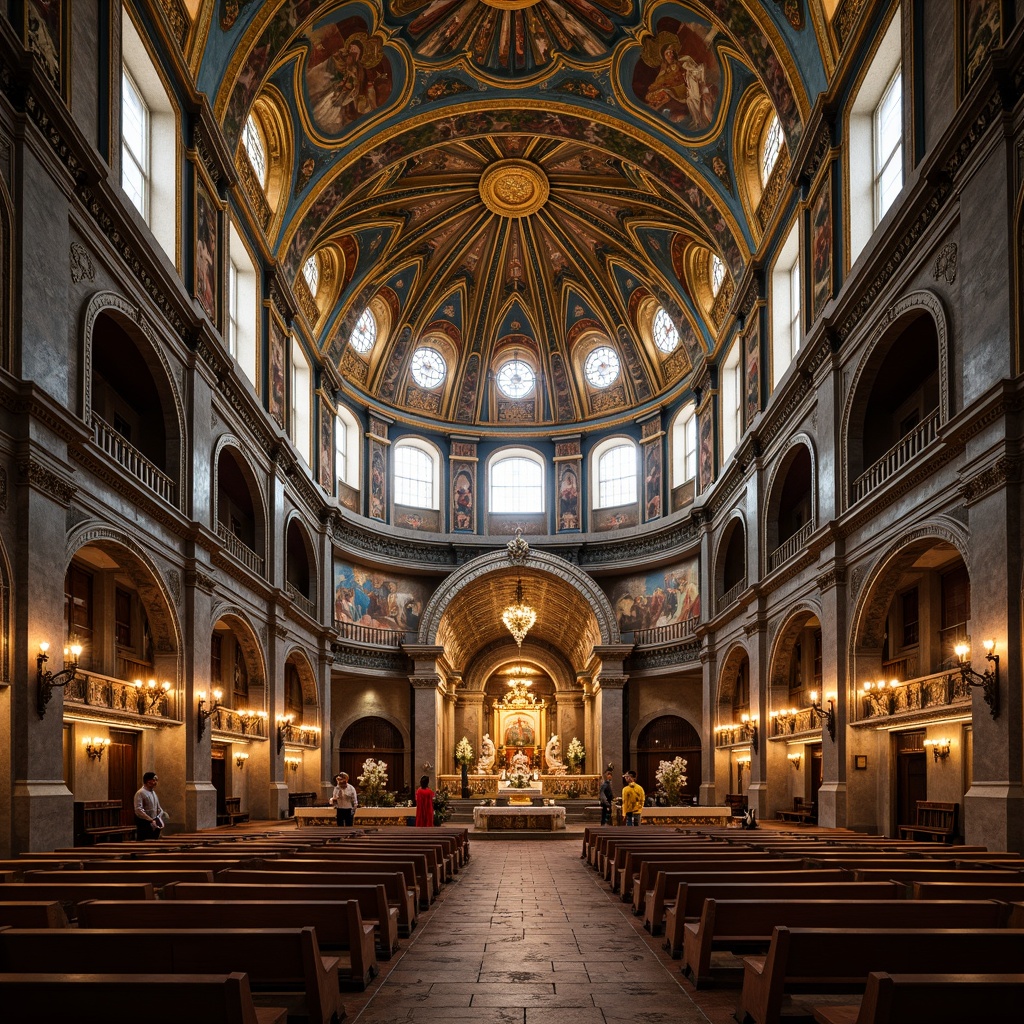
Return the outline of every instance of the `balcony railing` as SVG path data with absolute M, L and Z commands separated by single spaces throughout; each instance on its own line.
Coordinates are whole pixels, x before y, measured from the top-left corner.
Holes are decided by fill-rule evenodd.
M 284 742 L 293 745 L 298 745 L 311 748 L 318 748 L 320 744 L 321 731 L 319 727 L 314 725 L 296 724 L 291 723 L 279 725 L 283 735 Z
M 311 618 L 315 617 L 315 606 L 314 602 L 304 595 L 293 585 L 285 582 L 285 590 L 290 600 L 302 611 Z
M 162 693 L 150 704 L 150 699 L 145 690 L 140 691 L 132 682 L 102 675 L 93 671 L 79 670 L 73 681 L 65 687 L 64 696 L 65 704 L 96 708 L 155 718 L 175 720 L 175 703 L 172 695 Z
M 821 724 L 820 719 L 809 706 L 797 709 L 777 711 L 772 712 L 769 717 L 769 738 L 776 738 L 786 737 L 808 732 L 820 732 Z
M 907 435 L 902 438 L 854 482 L 854 501 L 858 501 L 881 485 L 913 459 L 929 444 L 936 439 L 939 425 L 939 411 L 935 410 L 932 414 Z
M 368 626 L 344 620 L 334 619 L 334 628 L 340 635 L 341 639 L 348 640 L 361 644 L 368 644 L 379 647 L 398 648 L 404 642 L 414 640 L 415 634 L 411 632 Z
M 169 476 L 158 468 L 119 433 L 101 418 L 93 415 L 94 438 L 97 445 L 127 472 L 169 504 L 175 504 L 175 484 Z
M 971 705 L 971 688 L 963 679 L 960 670 L 946 670 L 899 683 L 898 685 L 862 692 L 857 703 L 859 707 L 859 721 L 874 720 L 954 705 Z
M 254 551 L 232 533 L 225 524 L 218 521 L 216 525 L 216 531 L 219 538 L 233 557 L 242 563 L 255 574 L 262 577 L 264 573 L 264 560 Z
M 639 646 L 664 644 L 692 638 L 700 622 L 699 617 L 695 616 L 684 620 L 659 626 L 634 630 L 633 633 L 634 643 Z
M 266 713 L 253 710 L 235 709 L 220 707 L 213 712 L 210 718 L 210 726 L 213 731 L 256 738 L 266 739 L 268 735 L 268 717 Z
M 738 598 L 747 585 L 745 579 L 739 582 L 721 595 L 717 602 L 717 609 L 721 611 L 733 604 Z
M 814 529 L 813 520 L 807 523 L 769 554 L 769 571 L 773 571 L 792 557 L 803 548 Z

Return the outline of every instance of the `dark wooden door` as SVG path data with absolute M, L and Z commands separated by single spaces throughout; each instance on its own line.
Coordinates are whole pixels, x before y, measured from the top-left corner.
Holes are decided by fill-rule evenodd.
M 924 729 L 910 732 L 898 734 L 895 738 L 896 746 L 896 796 L 897 826 L 913 824 L 916 816 L 916 803 L 927 799 L 927 763 L 923 743 L 925 735 Z
M 638 738 L 637 751 L 637 763 L 638 781 L 648 797 L 655 797 L 657 790 L 656 774 L 661 761 L 671 761 L 680 755 L 686 762 L 686 785 L 683 791 L 684 801 L 688 803 L 699 795 L 702 778 L 701 747 L 700 737 L 691 724 L 680 717 L 668 715 L 655 719 L 644 728 Z
M 225 800 L 226 792 L 226 759 L 224 749 L 212 751 L 211 762 L 211 782 L 217 792 L 217 815 L 226 814 Z
M 816 815 L 818 811 L 818 794 L 822 784 L 823 772 L 822 747 L 820 743 L 809 745 L 808 750 L 810 758 L 810 776 L 809 780 L 810 790 L 810 801 L 814 807 Z
M 137 758 L 138 733 L 111 730 L 109 735 L 110 743 L 105 755 L 108 763 L 108 800 L 118 800 L 121 804 L 121 825 L 135 825 L 134 806 L 134 794 L 141 786 L 141 776 L 138 771 Z

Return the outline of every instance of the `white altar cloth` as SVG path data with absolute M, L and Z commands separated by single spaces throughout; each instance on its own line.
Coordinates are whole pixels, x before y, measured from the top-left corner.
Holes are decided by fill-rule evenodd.
M 481 831 L 510 830 L 537 831 L 555 831 L 565 829 L 565 808 L 560 806 L 550 807 L 528 807 L 524 806 L 492 807 L 479 806 L 474 808 L 474 827 Z

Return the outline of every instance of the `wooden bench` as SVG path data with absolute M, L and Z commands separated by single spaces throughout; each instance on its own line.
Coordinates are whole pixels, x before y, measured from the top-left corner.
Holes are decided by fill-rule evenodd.
M 969 882 L 921 880 L 911 883 L 911 894 L 914 899 L 941 899 L 964 900 L 984 899 L 1010 902 L 1024 899 L 1024 880 L 1017 879 L 1007 882 Z
M 131 869 L 66 871 L 62 870 L 43 871 L 36 870 L 25 873 L 25 883 L 85 884 L 94 883 L 130 883 L 140 881 L 150 882 L 157 891 L 172 881 L 210 882 L 214 880 L 212 871 L 186 868 L 151 869 L 135 870 Z
M 829 1005 L 813 1007 L 814 1019 L 821 1024 L 957 1024 L 978 1019 L 979 1007 L 984 1007 L 985 1020 L 1011 1020 L 1019 1014 L 1024 995 L 1024 974 L 892 974 L 872 971 L 868 976 L 864 996 L 859 1006 Z
M 773 901 L 793 899 L 814 900 L 885 900 L 900 899 L 905 888 L 895 883 L 862 883 L 839 881 L 778 882 L 771 880 L 766 882 L 683 883 L 678 885 L 676 898 L 666 911 L 664 948 L 668 950 L 673 959 L 680 959 L 684 950 L 685 934 L 684 927 L 687 922 L 698 919 L 708 898 L 723 900 L 769 900 Z
M 248 812 L 241 812 L 240 807 L 241 797 L 224 798 L 225 809 L 223 814 L 218 814 L 216 820 L 218 825 L 234 825 L 238 823 L 245 823 L 249 821 L 249 816 Z
M 317 802 L 317 794 L 314 792 L 304 792 L 300 793 L 290 793 L 288 799 L 288 817 L 294 816 L 294 809 L 297 807 L 309 807 L 316 806 Z
M 781 809 L 776 812 L 776 819 L 784 821 L 789 821 L 802 824 L 817 824 L 817 808 L 815 802 L 805 803 L 802 797 L 794 797 L 794 805 L 792 810 Z
M 956 837 L 959 804 L 931 801 L 917 801 L 915 807 L 915 820 L 913 824 L 899 826 L 900 838 L 914 838 L 918 834 L 926 835 L 936 842 L 952 843 Z
M 755 1024 L 778 1024 L 787 995 L 795 986 L 818 991 L 864 991 L 869 972 L 932 973 L 936 964 L 953 964 L 966 973 L 1012 973 L 1024 960 L 1024 931 L 1005 929 L 905 929 L 795 928 L 776 926 L 766 956 L 743 957 L 743 984 L 736 1015 L 738 1021 L 754 1020 Z
M 70 921 L 76 920 L 78 904 L 88 899 L 127 900 L 155 900 L 155 892 L 152 883 L 147 880 L 136 879 L 131 882 L 72 883 L 60 882 L 15 882 L 0 885 L 0 901 L 24 902 L 29 901 L 56 901 L 60 903 Z
M 217 878 L 218 882 L 246 884 L 328 886 L 339 884 L 384 885 L 388 903 L 397 910 L 398 935 L 408 938 L 417 923 L 415 895 L 408 887 L 407 879 L 399 872 L 391 870 L 372 871 L 367 869 L 361 871 L 351 872 L 339 870 L 317 871 L 254 871 L 234 870 L 221 873 Z
M 389 904 L 385 886 L 353 883 L 347 880 L 343 883 L 327 885 L 290 884 L 198 883 L 175 883 L 165 887 L 164 900 L 271 901 L 300 902 L 317 901 L 336 902 L 354 900 L 359 903 L 363 921 L 374 926 L 378 959 L 388 961 L 399 947 L 398 914 L 397 908 Z
M 155 930 L 139 929 L 0 929 L 0 971 L 29 973 L 41 963 L 60 963 L 68 972 L 99 973 L 111 964 L 117 964 L 123 973 L 147 974 L 155 969 L 167 974 L 230 973 L 225 965 L 243 967 L 257 1002 L 286 1006 L 291 1014 L 307 1015 L 310 1024 L 339 1024 L 345 1015 L 340 999 L 337 958 L 321 956 L 313 927 L 284 929 Z
M 55 901 L 26 901 L 22 902 L 6 901 L 0 903 L 0 926 L 43 928 L 68 927 L 68 919 L 60 904 Z
M 374 948 L 374 925 L 363 921 L 358 900 L 330 902 L 322 901 L 289 902 L 277 901 L 160 900 L 141 904 L 98 901 L 86 901 L 78 906 L 78 923 L 80 928 L 160 928 L 279 928 L 314 927 L 321 950 L 339 958 L 339 979 L 349 987 L 364 988 L 379 971 Z
M 98 800 L 94 801 L 75 801 L 73 805 L 73 828 L 74 842 L 76 846 L 86 846 L 101 843 L 122 841 L 127 837 L 135 837 L 137 828 L 133 825 L 125 825 L 122 821 L 122 805 L 120 801 L 110 800 Z
M 80 1019 L 83 1005 L 102 1008 L 102 1019 L 110 1024 L 132 1024 L 140 1019 L 140 1008 L 148 1005 L 160 1007 L 160 1019 L 187 1022 L 191 1024 L 287 1024 L 287 1009 L 282 1007 L 255 1007 L 248 978 L 244 973 L 233 972 L 228 974 L 157 974 L 141 977 L 136 974 L 32 974 L 0 974 L 0 1004 L 12 1007 L 32 1007 L 32 1024 L 63 1024 Z
M 812 928 L 820 927 L 877 928 L 999 928 L 1005 925 L 1008 911 L 1004 905 L 989 901 L 974 902 L 893 900 L 878 901 L 858 900 L 719 900 L 711 898 L 705 900 L 700 918 L 684 924 L 683 972 L 689 974 L 696 988 L 704 987 L 718 972 L 713 971 L 712 958 L 714 950 L 742 950 L 754 952 L 750 947 L 759 945 L 766 949 L 776 926 Z

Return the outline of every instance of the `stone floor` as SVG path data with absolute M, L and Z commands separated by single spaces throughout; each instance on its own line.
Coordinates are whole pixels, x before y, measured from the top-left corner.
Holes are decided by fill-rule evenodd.
M 607 1024 L 732 1023 L 737 992 L 696 992 L 682 976 L 678 966 L 642 928 L 639 921 L 580 858 L 580 842 L 542 843 L 510 839 L 503 842 L 473 842 L 471 863 L 449 884 L 392 961 L 382 964 L 382 973 L 365 993 L 345 993 L 349 1024 L 384 1024 L 471 1020 L 476 1024 Z

